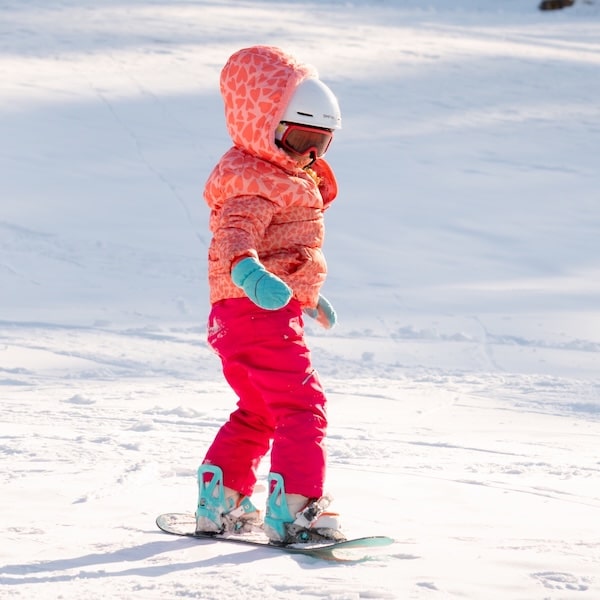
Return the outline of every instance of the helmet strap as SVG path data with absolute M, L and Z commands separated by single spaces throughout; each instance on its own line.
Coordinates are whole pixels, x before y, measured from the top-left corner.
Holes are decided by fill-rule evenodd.
M 311 160 L 310 161 L 310 162 L 302 168 L 305 170 L 308 168 L 311 168 L 314 163 L 316 162 L 317 158 L 315 151 L 311 151 L 309 155 Z

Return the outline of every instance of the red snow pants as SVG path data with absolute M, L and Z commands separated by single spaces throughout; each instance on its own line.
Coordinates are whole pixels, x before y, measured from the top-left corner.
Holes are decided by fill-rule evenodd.
M 318 497 L 322 495 L 326 462 L 324 441 L 327 424 L 325 394 L 311 362 L 310 353 L 305 342 L 301 306 L 295 299 L 279 310 L 263 310 L 245 297 L 219 301 L 213 305 L 208 321 L 208 342 L 220 357 L 225 378 L 238 397 L 237 408 L 218 432 L 203 461 L 218 466 L 223 470 L 224 485 L 250 496 L 256 482 L 258 465 L 271 446 L 271 472 L 280 474 L 283 478 L 286 492 Z

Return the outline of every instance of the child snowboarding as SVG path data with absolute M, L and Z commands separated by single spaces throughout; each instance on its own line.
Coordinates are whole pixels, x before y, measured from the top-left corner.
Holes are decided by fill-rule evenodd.
M 237 406 L 212 442 L 198 471 L 199 498 L 196 513 L 196 532 L 244 532 L 263 522 L 251 500 L 260 461 L 271 450 L 268 498 L 263 529 L 273 543 L 343 539 L 337 515 L 326 511 L 330 498 L 323 495 L 326 465 L 325 441 L 327 424 L 326 398 L 306 345 L 303 318 L 306 314 L 328 329 L 336 323 L 336 312 L 320 292 L 327 271 L 322 249 L 324 233 L 323 213 L 338 194 L 334 174 L 323 156 L 342 121 L 338 101 L 330 89 L 318 79 L 317 71 L 276 47 L 256 46 L 240 50 L 231 56 L 221 72 L 220 87 L 225 106 L 226 125 L 234 145 L 222 157 L 207 180 L 203 195 L 210 209 L 211 240 L 208 262 L 211 310 L 208 321 L 208 342 L 221 359 L 224 376 L 238 398 Z

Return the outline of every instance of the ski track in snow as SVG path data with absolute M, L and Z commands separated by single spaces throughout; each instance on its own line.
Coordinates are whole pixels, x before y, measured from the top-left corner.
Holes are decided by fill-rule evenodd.
M 4 188 L 0 211 L 0 470 L 3 545 L 0 551 L 0 598 L 369 599 L 595 600 L 600 597 L 600 370 L 600 220 L 598 211 L 600 122 L 600 6 L 581 0 L 571 9 L 540 14 L 535 2 L 334 0 L 305 4 L 256 0 L 224 3 L 148 0 L 43 3 L 0 0 L 0 166 Z M 340 201 L 329 211 L 326 251 L 331 272 L 324 291 L 338 309 L 340 325 L 330 333 L 307 324 L 314 359 L 329 396 L 328 483 L 349 535 L 388 534 L 397 540 L 393 547 L 353 566 L 327 564 L 308 558 L 170 538 L 154 528 L 157 513 L 195 509 L 195 468 L 235 401 L 205 340 L 207 216 L 200 194 L 207 174 L 228 144 L 218 92 L 218 72 L 231 51 L 255 43 L 278 43 L 315 65 L 339 95 L 345 122 L 329 155 L 340 182 Z M 263 461 L 255 500 L 264 506 L 268 460 Z

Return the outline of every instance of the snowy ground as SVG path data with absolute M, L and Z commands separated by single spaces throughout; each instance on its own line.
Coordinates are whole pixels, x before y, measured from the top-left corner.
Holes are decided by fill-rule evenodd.
M 580 1 L 567 10 L 542 14 L 530 0 L 372 0 L 300 2 L 179 0 L 33 1 L 0 0 L 0 514 L 0 598 L 384 599 L 597 600 L 600 589 L 600 6 Z M 205 343 L 207 214 L 201 195 L 205 176 L 228 145 L 217 84 L 220 67 L 234 50 L 255 43 L 277 44 L 314 63 L 340 98 L 345 124 L 328 155 L 340 180 L 341 198 L 328 214 L 327 254 L 331 272 L 324 291 L 339 311 L 340 324 L 333 332 L 311 329 L 310 344 L 330 399 L 329 484 L 349 535 L 388 534 L 398 540 L 389 553 L 357 565 L 333 565 L 305 558 L 171 538 L 154 529 L 157 513 L 195 509 L 195 467 L 235 401 Z

